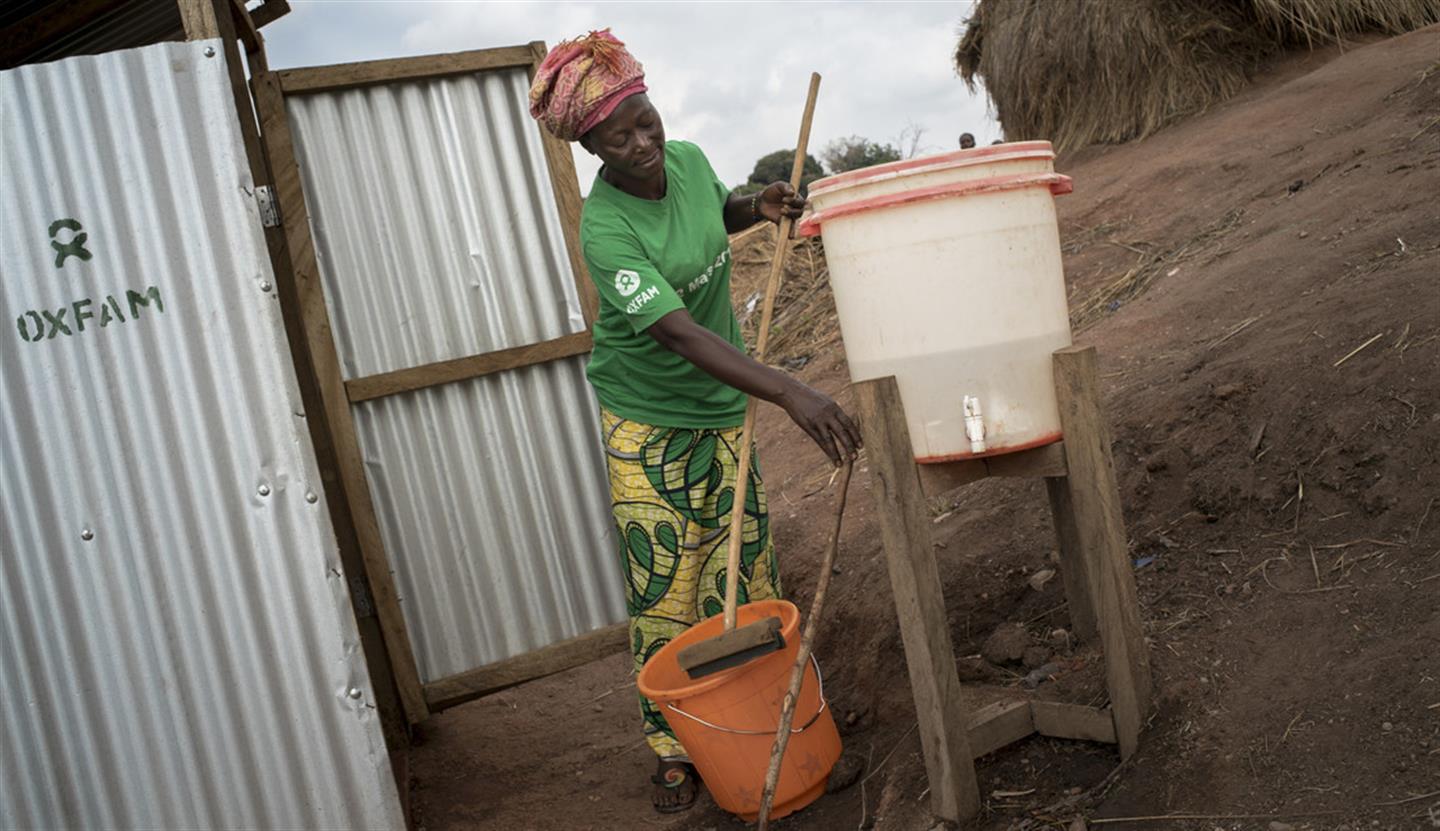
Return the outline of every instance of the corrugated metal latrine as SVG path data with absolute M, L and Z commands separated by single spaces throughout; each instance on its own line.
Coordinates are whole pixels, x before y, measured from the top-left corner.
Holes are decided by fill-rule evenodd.
M 400 828 L 403 822 L 293 374 L 219 42 L 170 43 L 0 72 L 0 212 L 3 393 L 0 400 L 0 828 Z
M 537 126 L 526 111 L 527 73 L 516 69 L 286 97 L 335 338 L 346 380 L 555 338 L 585 329 Z M 595 401 L 584 375 L 584 356 L 360 403 L 354 409 L 358 436 L 387 551 L 391 559 L 422 680 L 431 681 L 625 620 Z

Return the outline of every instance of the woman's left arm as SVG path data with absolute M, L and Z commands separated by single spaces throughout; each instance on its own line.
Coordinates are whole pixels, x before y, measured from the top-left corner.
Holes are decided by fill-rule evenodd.
M 778 224 L 782 216 L 797 219 L 802 215 L 806 201 L 786 182 L 775 182 L 755 194 L 743 195 L 731 193 L 725 203 L 723 211 L 724 222 L 727 233 L 734 234 L 749 227 L 762 219 Z

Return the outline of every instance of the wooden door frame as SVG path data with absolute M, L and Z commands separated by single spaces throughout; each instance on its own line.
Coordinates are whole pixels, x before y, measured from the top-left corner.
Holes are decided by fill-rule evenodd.
M 407 687 L 405 666 L 415 669 L 405 630 L 393 631 L 399 611 L 396 596 L 370 579 L 366 528 L 353 508 L 346 475 L 354 461 L 341 452 L 328 403 L 331 396 L 315 367 L 327 358 L 323 351 L 317 353 L 306 318 L 305 281 L 299 280 L 286 226 L 264 228 L 292 359 L 340 557 L 347 579 L 347 588 L 385 738 L 395 760 L 395 752 L 409 745 L 408 725 L 428 715 L 417 681 Z M 224 54 L 252 179 L 257 186 L 266 185 L 279 191 L 260 102 L 246 82 L 246 67 L 253 79 L 269 72 L 259 26 L 289 11 L 287 0 L 270 0 L 255 11 L 270 13 L 260 22 L 237 0 L 177 0 L 186 40 L 220 40 Z M 402 795 L 408 787 L 399 781 Z
M 353 404 L 585 354 L 591 350 L 593 324 L 598 311 L 598 295 L 590 279 L 579 245 L 580 191 L 569 145 L 540 129 L 547 170 L 560 215 L 562 231 L 586 330 L 535 343 L 344 380 L 331 328 L 286 107 L 285 97 L 399 82 L 418 81 L 479 72 L 524 68 L 532 79 L 548 48 L 540 40 L 522 45 L 449 54 L 271 71 L 262 67 L 254 73 L 252 88 L 290 268 L 290 291 L 281 297 L 292 302 L 314 374 L 316 393 L 334 451 L 338 488 L 354 525 L 360 563 L 369 586 L 395 683 L 409 723 L 421 721 L 432 712 L 625 650 L 628 640 L 626 623 L 609 626 L 534 651 L 426 683 L 421 681 L 361 459 L 352 410 Z
M 351 403 L 429 388 L 588 353 L 592 346 L 591 330 L 598 310 L 598 295 L 590 279 L 579 244 L 579 221 L 582 202 L 569 144 L 540 129 L 548 173 L 561 218 L 562 231 L 586 330 L 535 343 L 356 378 L 343 382 Z M 402 81 L 420 81 L 472 73 L 524 68 L 532 79 L 547 50 L 544 42 L 536 41 L 525 45 L 493 48 L 463 52 L 280 70 L 273 75 L 281 97 L 359 88 Z
M 284 227 L 266 227 L 265 234 L 296 377 L 342 565 L 345 570 L 352 610 L 371 678 L 371 685 L 387 745 L 394 751 L 408 746 L 408 725 L 425 715 L 422 695 L 407 698 L 386 631 L 386 617 L 367 578 L 360 536 L 345 491 L 337 452 L 311 350 L 301 319 L 298 287 Z M 177 0 L 186 40 L 220 40 L 252 179 L 256 185 L 273 185 L 275 178 L 264 145 L 259 112 L 246 81 L 246 67 L 253 77 L 267 71 L 264 43 L 258 27 L 290 11 L 286 0 L 269 0 L 252 13 L 245 8 L 243 0 Z M 408 651 L 408 638 L 401 642 Z M 400 782 L 402 795 L 407 787 Z

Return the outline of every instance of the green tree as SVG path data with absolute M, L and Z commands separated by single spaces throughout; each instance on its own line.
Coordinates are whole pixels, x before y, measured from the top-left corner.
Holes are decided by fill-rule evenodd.
M 822 150 L 821 155 L 827 170 L 831 175 L 884 163 L 897 161 L 902 158 L 901 152 L 892 145 L 874 142 L 859 136 L 850 136 L 833 140 Z
M 758 160 L 748 180 L 749 183 L 765 186 L 778 181 L 788 181 L 790 177 L 795 155 L 795 149 L 781 149 L 765 155 Z M 824 170 L 818 161 L 811 155 L 807 153 L 802 169 L 800 192 L 803 196 L 808 193 L 808 185 L 813 181 L 824 176 Z

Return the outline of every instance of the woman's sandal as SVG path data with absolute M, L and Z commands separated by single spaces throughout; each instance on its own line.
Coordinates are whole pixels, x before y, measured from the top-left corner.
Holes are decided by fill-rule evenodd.
M 652 795 L 652 803 L 658 813 L 676 813 L 685 811 L 694 806 L 698 793 L 698 775 L 691 764 L 679 761 L 661 760 L 656 774 L 650 779 L 657 786 Z

